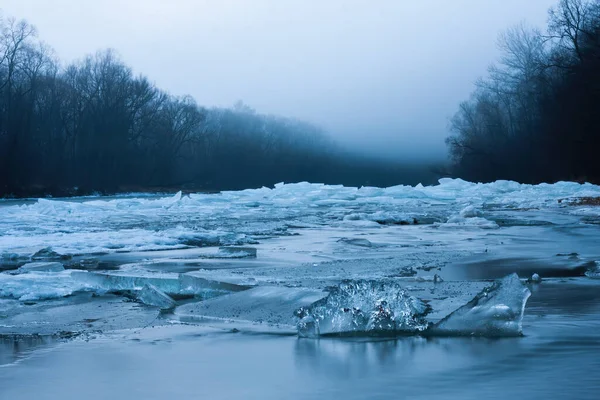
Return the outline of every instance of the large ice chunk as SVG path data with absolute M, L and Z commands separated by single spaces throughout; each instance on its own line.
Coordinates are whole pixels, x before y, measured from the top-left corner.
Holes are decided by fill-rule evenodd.
M 461 210 L 457 215 L 451 216 L 443 226 L 446 227 L 476 227 L 486 229 L 495 229 L 499 227 L 494 221 L 490 221 L 482 217 L 482 213 L 476 208 L 472 205 L 469 205 Z
M 68 255 L 59 254 L 50 247 L 46 247 L 38 251 L 31 256 L 31 259 L 35 261 L 54 261 L 69 260 L 71 257 Z
M 456 310 L 433 326 L 428 332 L 434 335 L 502 337 L 500 336 L 518 336 L 522 334 L 522 320 L 526 303 L 531 293 L 525 284 L 520 281 L 516 272 L 502 279 L 497 281 L 491 286 L 485 289 L 469 302 Z
M 345 280 L 339 286 L 332 289 L 327 297 L 314 303 L 309 306 L 298 309 L 295 314 L 298 318 L 298 334 L 302 337 L 317 337 L 323 335 L 391 335 L 422 332 L 429 326 L 424 318 L 431 308 L 419 299 L 409 294 L 397 283 L 366 280 Z
M 471 205 L 464 208 L 459 212 L 459 216 L 463 218 L 473 218 L 481 216 L 481 212 L 478 210 L 472 205 Z
M 159 307 L 162 310 L 173 310 L 176 306 L 176 302 L 170 297 L 155 286 L 151 284 L 146 284 L 142 289 L 138 295 L 138 300 L 147 305 Z
M 482 213 L 472 205 L 470 205 L 460 210 L 459 213 L 452 216 L 443 224 L 439 225 L 446 228 L 463 227 L 470 228 L 468 227 L 487 229 L 496 229 L 499 227 L 497 223 L 482 217 Z

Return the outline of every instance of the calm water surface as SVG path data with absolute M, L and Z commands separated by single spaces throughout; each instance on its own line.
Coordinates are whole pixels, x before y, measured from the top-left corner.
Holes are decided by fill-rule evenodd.
M 39 351 L 18 363 L 0 368 L 0 399 L 132 399 L 198 398 L 221 399 L 243 398 L 274 399 L 342 398 L 347 399 L 437 398 L 444 399 L 516 398 L 523 399 L 597 399 L 600 387 L 597 373 L 600 369 L 600 324 L 599 285 L 589 280 L 571 279 L 563 282 L 546 282 L 538 286 L 528 304 L 524 325 L 525 337 L 508 339 L 444 338 L 428 339 L 415 337 L 392 340 L 338 339 L 299 339 L 295 337 L 225 333 L 198 327 L 177 326 L 131 331 L 98 337 L 89 341 L 73 341 L 49 347 L 47 351 Z

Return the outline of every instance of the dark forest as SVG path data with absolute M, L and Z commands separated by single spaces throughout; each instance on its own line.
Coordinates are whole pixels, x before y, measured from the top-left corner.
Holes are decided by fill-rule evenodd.
M 544 32 L 522 25 L 510 29 L 501 36 L 499 43 L 504 54 L 498 63 L 490 68 L 488 76 L 477 83 L 477 87 L 469 100 L 463 103 L 451 123 L 452 136 L 447 140 L 452 158 L 451 174 L 468 180 L 486 182 L 504 179 L 528 183 L 551 182 L 566 180 L 600 182 L 600 161 L 598 155 L 600 141 L 600 1 L 561 0 L 556 8 L 550 10 L 547 30 Z

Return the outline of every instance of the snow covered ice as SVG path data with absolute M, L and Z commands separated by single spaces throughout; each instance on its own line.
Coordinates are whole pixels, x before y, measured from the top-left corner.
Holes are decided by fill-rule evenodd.
M 479 211 L 483 208 L 526 209 L 543 207 L 559 211 L 564 208 L 563 199 L 600 196 L 600 188 L 594 185 L 563 182 L 554 184 L 528 185 L 505 181 L 480 184 L 445 178 L 436 186 L 398 186 L 386 188 L 363 187 L 359 188 L 303 183 L 275 185 L 274 189 L 264 188 L 214 194 L 176 194 L 172 197 L 154 198 L 81 199 L 55 200 L 40 199 L 32 204 L 17 205 L 3 204 L 0 208 L 0 255 L 13 254 L 29 256 L 51 244 L 54 252 L 65 255 L 173 249 L 194 246 L 221 246 L 254 243 L 262 237 L 288 235 L 290 226 L 301 224 L 352 226 L 361 229 L 375 228 L 382 225 L 429 224 L 436 222 L 452 227 L 495 228 L 495 224 Z M 588 217 L 600 214 L 588 207 L 578 207 L 566 212 L 583 213 Z

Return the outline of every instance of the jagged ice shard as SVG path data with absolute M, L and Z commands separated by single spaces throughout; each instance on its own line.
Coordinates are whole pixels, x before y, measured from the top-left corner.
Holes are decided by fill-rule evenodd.
M 484 336 L 489 337 L 518 336 L 522 335 L 522 321 L 527 300 L 531 294 L 530 290 L 519 279 L 515 272 L 498 281 L 478 294 L 475 298 L 446 317 L 430 328 L 428 333 L 435 335 L 452 336 Z
M 427 322 L 424 318 L 431 308 L 418 298 L 410 295 L 398 284 L 394 282 L 383 282 L 367 280 L 347 280 L 331 290 L 328 296 L 307 307 L 303 307 L 294 312 L 298 320 L 298 333 L 300 337 L 316 337 L 326 335 L 387 335 L 410 334 L 421 332 L 427 328 Z

